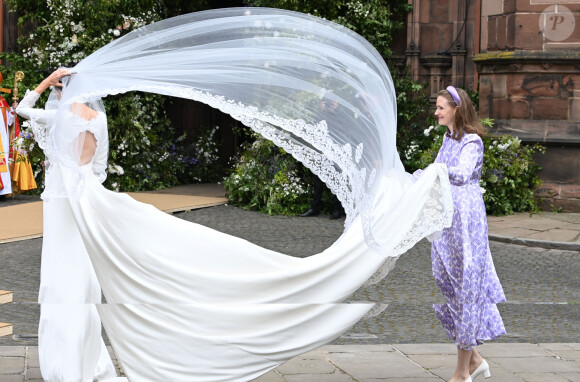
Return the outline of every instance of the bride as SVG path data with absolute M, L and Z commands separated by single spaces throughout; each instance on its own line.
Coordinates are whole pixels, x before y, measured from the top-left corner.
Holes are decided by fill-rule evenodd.
M 132 381 L 248 381 L 292 357 L 331 341 L 371 311 L 373 303 L 343 303 L 363 283 L 379 281 L 394 264 L 395 259 L 424 237 L 450 225 L 452 209 L 446 167 L 431 165 L 417 182 L 404 171 L 395 148 L 396 106 L 393 84 L 386 65 L 374 48 L 358 35 L 334 23 L 303 14 L 273 9 L 232 8 L 191 14 L 151 24 L 105 46 L 72 68 L 57 70 L 24 98 L 16 111 L 28 119 L 50 162 L 46 175 L 43 255 L 41 276 L 39 346 L 42 375 L 47 381 L 84 381 L 113 379 L 107 352 L 100 337 L 100 317 L 125 375 Z M 324 252 L 307 258 L 293 258 L 196 224 L 177 219 L 102 186 L 108 149 L 106 118 L 101 97 L 131 91 L 144 91 L 196 100 L 226 112 L 292 154 L 328 184 L 344 206 L 347 216 L 343 235 Z M 339 114 L 317 121 L 317 108 L 322 95 L 341 105 Z M 33 108 L 39 93 L 50 85 L 55 87 L 44 110 Z M 101 305 L 99 284 L 108 303 Z

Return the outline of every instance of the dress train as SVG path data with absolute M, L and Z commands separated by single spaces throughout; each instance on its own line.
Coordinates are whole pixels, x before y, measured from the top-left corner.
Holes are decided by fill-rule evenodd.
M 359 217 L 332 246 L 321 253 L 307 258 L 295 258 L 257 246 L 245 240 L 176 218 L 124 195 L 106 190 L 89 169 L 84 172 L 84 189 L 80 199 L 70 199 L 71 210 L 107 301 L 97 308 L 120 363 L 130 381 L 249 381 L 291 358 L 333 340 L 366 315 L 375 305 L 367 303 L 341 303 L 377 272 L 390 257 L 399 254 L 394 245 L 379 253 L 365 242 L 363 220 Z M 426 206 L 433 202 L 428 190 L 446 185 L 444 168 L 434 167 L 415 184 L 406 176 L 383 179 L 391 184 L 390 199 L 379 202 L 377 207 L 413 214 L 425 213 Z M 390 238 L 398 244 L 417 226 L 402 223 L 392 217 L 373 222 L 384 243 Z M 400 200 L 412 200 L 412 205 L 401 205 Z

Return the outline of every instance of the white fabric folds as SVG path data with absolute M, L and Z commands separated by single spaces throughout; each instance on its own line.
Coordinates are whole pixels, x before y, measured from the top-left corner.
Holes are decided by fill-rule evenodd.
M 65 196 L 108 304 L 96 306 L 129 381 L 246 381 L 303 352 L 336 338 L 371 310 L 374 304 L 345 304 L 341 303 L 366 282 L 381 280 L 399 256 L 425 236 L 450 225 L 452 208 L 446 167 L 431 165 L 416 182 L 404 171 L 396 150 L 396 100 L 392 80 L 383 59 L 369 43 L 348 29 L 316 17 L 280 10 L 256 8 L 233 8 L 191 14 L 149 25 L 109 44 L 77 64 L 65 87 L 46 144 L 52 172 L 62 183 L 53 195 Z M 293 155 L 327 183 L 343 205 L 347 214 L 344 234 L 326 251 L 308 258 L 293 258 L 207 228 L 177 219 L 123 195 L 102 188 L 103 151 L 107 151 L 106 117 L 101 113 L 100 98 L 129 91 L 142 91 L 197 100 L 231 115 Z M 320 104 L 324 100 L 339 103 L 335 113 L 321 117 Z M 83 142 L 97 143 L 92 163 L 87 163 Z M 99 112 L 96 116 L 78 104 Z

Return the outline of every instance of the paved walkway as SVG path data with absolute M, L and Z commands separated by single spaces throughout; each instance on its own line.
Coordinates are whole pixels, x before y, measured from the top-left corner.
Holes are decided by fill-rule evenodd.
M 452 374 L 456 360 L 455 347 L 450 344 L 408 344 L 386 345 L 328 345 L 299 356 L 258 378 L 254 382 L 375 382 L 383 381 L 400 382 L 433 382 L 448 381 Z M 580 381 L 580 345 L 563 343 L 541 344 L 490 344 L 480 347 L 481 354 L 485 357 L 490 365 L 492 376 L 490 381 L 513 382 L 561 382 Z M 0 348 L 0 382 L 42 381 L 38 361 L 38 347 L 6 346 Z M 484 380 L 481 375 L 478 380 Z
M 544 212 L 539 214 L 519 213 L 507 216 L 488 216 L 489 236 L 491 240 L 535 247 L 576 250 L 580 252 L 580 213 L 562 213 Z
M 295 358 L 255 380 L 261 382 L 336 382 L 355 381 L 359 382 L 398 381 L 404 382 L 423 381 L 448 381 L 455 365 L 455 346 L 442 340 L 437 343 L 347 345 L 328 345 Z M 487 358 L 492 369 L 492 381 L 565 382 L 580 381 L 580 342 L 568 343 L 489 343 L 479 348 L 482 355 Z M 488 217 L 490 240 L 497 242 L 524 245 L 531 247 L 565 251 L 566 256 L 578 252 L 578 262 L 580 262 L 580 214 L 547 212 L 540 214 L 520 214 L 504 217 Z M 37 346 L 0 346 L 0 382 L 42 381 L 38 366 Z M 189 210 L 196 207 L 191 205 L 179 207 L 172 204 L 164 209 L 173 212 Z M 170 196 L 174 191 L 176 195 L 186 192 L 183 188 L 176 190 L 164 190 L 165 200 L 178 199 Z M 576 298 L 568 299 L 567 304 L 579 304 Z M 14 207 L 27 204 L 11 202 Z M 195 194 L 195 186 L 186 191 Z M 574 296 L 575 290 L 565 292 Z M 0 203 L 0 215 L 4 208 Z M 523 315 L 522 320 L 528 319 Z
M 159 209 L 168 213 L 188 211 L 193 209 L 221 205 L 227 202 L 223 186 L 216 184 L 195 184 L 179 186 L 168 189 L 146 192 L 129 192 L 130 196 L 139 201 L 153 205 Z M 5 243 L 42 237 L 42 203 L 39 197 L 24 195 L 17 195 L 13 197 L 8 197 L 0 203 L 0 243 Z

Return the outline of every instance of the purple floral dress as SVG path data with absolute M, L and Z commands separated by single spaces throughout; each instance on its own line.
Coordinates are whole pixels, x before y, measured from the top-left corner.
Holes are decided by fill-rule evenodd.
M 496 304 L 505 301 L 505 296 L 494 266 L 489 246 L 486 213 L 479 183 L 483 162 L 483 142 L 477 134 L 465 134 L 458 142 L 446 135 L 435 162 L 446 164 L 448 170 L 454 207 L 452 226 L 443 230 L 442 234 L 432 242 L 432 265 L 434 277 L 448 303 L 434 305 L 434 309 L 449 337 L 454 340 L 458 348 L 466 350 L 506 333 L 503 323 Z

